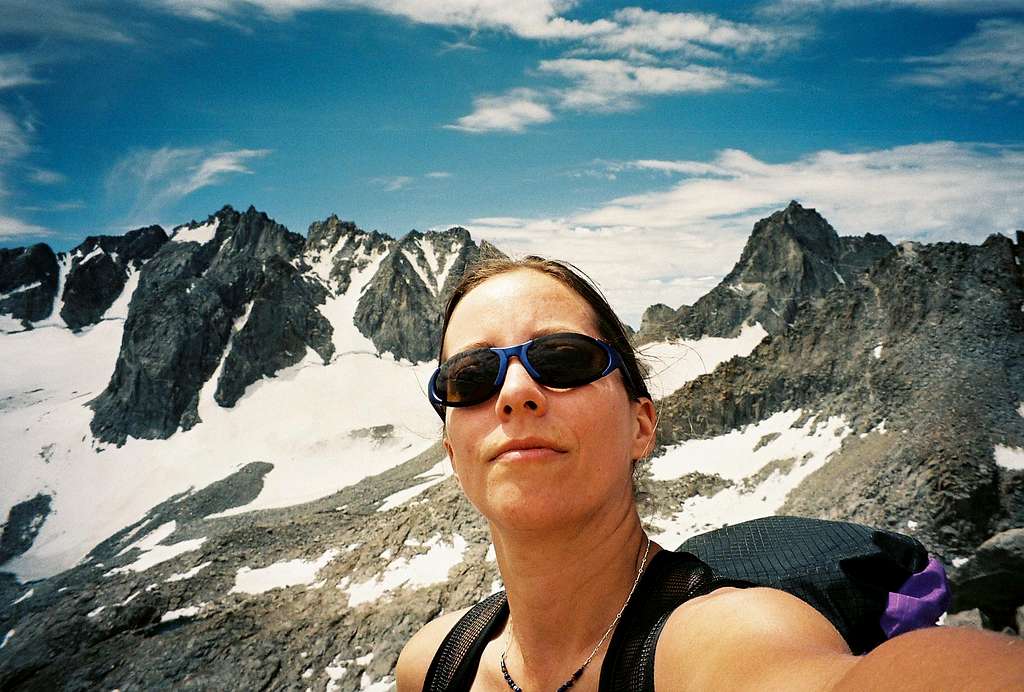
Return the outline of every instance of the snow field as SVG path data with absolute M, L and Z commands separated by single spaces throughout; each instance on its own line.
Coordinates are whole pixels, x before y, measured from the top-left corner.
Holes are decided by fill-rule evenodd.
M 712 372 L 718 365 L 736 356 L 748 356 L 767 334 L 759 322 L 752 325 L 744 324 L 740 334 L 734 338 L 703 337 L 698 340 L 678 340 L 650 343 L 639 348 L 641 356 L 650 369 L 650 390 L 655 399 L 660 399 L 674 392 L 688 382 L 704 374 Z
M 280 562 L 261 568 L 242 567 L 237 572 L 234 586 L 228 593 L 260 594 L 273 589 L 299 585 L 312 585 L 316 580 L 317 573 L 337 556 L 339 551 L 330 548 L 314 561 L 296 559 Z
M 815 426 L 812 420 L 800 428 L 790 427 L 800 418 L 801 410 L 778 413 L 760 422 L 715 438 L 688 441 L 670 448 L 665 455 L 653 460 L 651 471 L 655 480 L 672 480 L 693 472 L 715 474 L 738 483 L 709 497 L 696 496 L 686 499 L 680 509 L 667 518 L 654 517 L 647 519 L 656 529 L 651 538 L 669 548 L 674 548 L 691 536 L 726 525 L 775 514 L 793 489 L 811 473 L 824 466 L 832 455 L 840 449 L 843 439 L 851 432 L 843 418 L 833 417 Z M 776 469 L 753 488 L 739 482 L 754 475 L 772 461 L 796 459 L 789 471 Z M 753 451 L 766 435 L 779 435 Z
M 389 563 L 382 573 L 364 582 L 352 583 L 348 576 L 343 578 L 336 587 L 348 593 L 349 598 L 349 607 L 354 607 L 377 600 L 389 592 L 402 587 L 417 588 L 447 581 L 449 570 L 462 562 L 467 546 L 466 540 L 460 534 L 453 534 L 450 541 L 443 541 L 439 533 L 427 540 L 423 545 L 429 548 L 427 552 L 410 558 L 398 558 Z
M 109 576 L 129 572 L 141 572 L 187 552 L 198 550 L 207 539 L 203 538 L 182 541 L 169 545 L 162 545 L 163 541 L 176 531 L 176 521 L 169 521 L 153 530 L 120 551 L 117 555 L 122 555 L 133 549 L 141 550 L 141 554 L 134 563 L 109 570 L 103 576 Z
M 994 457 L 996 464 L 1000 467 L 1008 470 L 1017 471 L 1024 470 L 1024 448 L 1020 447 L 1013 447 L 1001 445 L 994 445 Z
M 381 506 L 377 508 L 376 512 L 386 512 L 405 503 L 454 474 L 448 459 L 445 457 L 433 467 L 427 471 L 416 476 L 418 478 L 427 478 L 428 480 L 397 492 L 384 499 Z
M 199 226 L 193 229 L 189 229 L 186 225 L 180 226 L 174 229 L 169 240 L 173 242 L 195 242 L 201 245 L 213 240 L 220 223 L 220 218 L 215 217 L 213 221 Z
M 91 411 L 84 405 L 103 391 L 114 369 L 124 324 L 112 318 L 75 334 L 64 328 L 47 327 L 5 336 L 0 341 L 0 435 L 5 441 L 2 459 L 4 482 L 0 488 L 0 516 L 6 516 L 12 506 L 42 492 L 52 496 L 51 511 L 30 551 L 5 565 L 23 581 L 48 577 L 75 565 L 94 545 L 143 517 L 148 510 L 171 495 L 205 487 L 255 460 L 271 462 L 275 468 L 265 478 L 264 490 L 253 503 L 228 513 L 286 506 L 317 499 L 416 456 L 436 440 L 439 426 L 424 394 L 432 365 L 400 363 L 389 355 L 377 356 L 352 324 L 357 295 L 377 267 L 374 263 L 354 279 L 349 292 L 326 307 L 335 329 L 335 344 L 348 348 L 325 367 L 317 355 L 253 385 L 232 409 L 221 408 L 211 400 L 217 379 L 209 381 L 201 393 L 199 411 L 204 422 L 167 440 L 130 439 L 121 447 L 94 443 L 89 426 Z M 395 433 L 383 442 L 352 435 L 352 431 L 391 423 Z M 138 277 L 134 272 L 127 289 L 107 314 L 114 315 L 126 306 Z

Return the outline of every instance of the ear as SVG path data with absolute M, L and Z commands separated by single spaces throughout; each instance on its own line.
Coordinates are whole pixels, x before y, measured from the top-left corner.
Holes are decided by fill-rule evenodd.
M 632 410 L 634 417 L 634 433 L 631 450 L 631 459 L 636 460 L 646 457 L 652 450 L 654 445 L 657 425 L 657 414 L 653 402 L 646 397 L 632 402 Z
M 442 444 L 448 459 L 454 475 L 461 489 L 462 489 L 462 485 L 454 460 L 454 453 L 446 432 L 442 435 Z

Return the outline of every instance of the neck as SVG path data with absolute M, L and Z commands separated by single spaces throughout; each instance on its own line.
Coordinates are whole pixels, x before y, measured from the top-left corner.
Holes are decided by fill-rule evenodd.
M 498 565 L 503 576 L 509 603 L 511 629 L 507 660 L 517 683 L 527 690 L 556 689 L 584 662 L 619 613 L 636 581 L 646 542 L 635 507 L 631 504 L 617 514 L 606 512 L 584 526 L 557 532 L 519 533 L 491 525 Z M 593 669 L 598 669 L 610 636 L 588 667 L 588 678 L 597 679 Z M 652 543 L 646 561 L 659 549 Z

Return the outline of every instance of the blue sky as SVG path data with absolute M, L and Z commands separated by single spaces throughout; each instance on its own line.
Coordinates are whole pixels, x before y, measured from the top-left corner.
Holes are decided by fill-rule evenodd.
M 843 235 L 879 231 L 893 239 L 981 241 L 988 234 L 1024 227 L 1024 0 L 764 0 L 757 2 L 619 2 L 555 0 L 143 0 L 133 2 L 0 0 L 0 247 L 46 242 L 63 251 L 89 235 L 204 218 L 226 203 L 243 208 L 252 203 L 296 232 L 331 213 L 393 235 L 460 224 L 512 251 L 539 251 L 573 260 L 590 270 L 633 322 L 645 304 L 689 302 L 707 290 L 734 262 L 754 220 L 794 198 L 821 211 Z

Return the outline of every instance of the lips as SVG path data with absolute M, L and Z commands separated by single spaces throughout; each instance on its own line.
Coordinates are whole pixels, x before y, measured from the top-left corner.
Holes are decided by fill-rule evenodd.
M 490 460 L 495 461 L 512 461 L 541 460 L 562 454 L 565 450 L 554 443 L 540 438 L 531 437 L 519 439 L 510 440 L 498 446 Z

